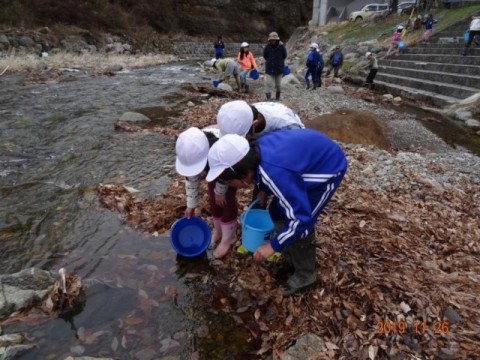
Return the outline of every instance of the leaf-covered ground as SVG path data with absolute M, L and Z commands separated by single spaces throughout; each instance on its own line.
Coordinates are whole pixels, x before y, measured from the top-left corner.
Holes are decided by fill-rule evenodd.
M 277 282 L 268 271 L 271 264 L 255 264 L 250 255 L 240 255 L 232 251 L 225 259 L 212 261 L 212 265 L 221 270 L 210 278 L 213 296 L 203 299 L 204 306 L 212 306 L 232 316 L 232 320 L 249 330 L 256 356 L 260 358 L 271 355 L 276 359 L 303 334 L 316 333 L 324 342 L 323 350 L 311 355 L 310 359 L 474 359 L 480 355 L 480 247 L 480 184 L 467 170 L 459 175 L 457 167 L 449 166 L 448 155 L 430 157 L 414 153 L 390 152 L 367 145 L 342 144 L 349 161 L 349 170 L 341 186 L 317 224 L 318 284 L 314 289 L 302 294 L 284 298 Z M 184 185 L 181 178 L 175 175 L 162 200 L 138 199 L 127 186 L 99 185 L 98 191 L 101 203 L 111 210 L 118 211 L 127 225 L 140 231 L 154 234 L 167 232 L 172 223 L 183 214 L 185 204 Z M 201 127 L 214 123 L 217 109 L 230 98 L 213 98 L 208 104 L 190 108 L 183 115 L 184 122 Z M 244 209 L 252 195 L 247 192 L 239 195 L 240 208 Z M 117 124 L 117 130 L 144 131 L 126 124 Z M 208 209 L 205 195 L 201 208 L 201 216 L 208 218 Z M 158 129 L 151 130 L 174 136 L 179 130 Z M 312 121 L 313 117 L 304 112 L 302 119 Z M 205 184 L 201 188 L 206 195 Z

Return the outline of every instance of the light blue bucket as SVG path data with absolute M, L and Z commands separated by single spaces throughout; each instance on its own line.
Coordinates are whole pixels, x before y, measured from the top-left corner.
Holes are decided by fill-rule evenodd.
M 253 205 L 257 203 L 258 199 L 253 202 L 241 216 L 242 228 L 242 244 L 249 252 L 253 253 L 260 246 L 264 244 L 266 239 L 268 239 L 274 228 L 274 224 L 269 214 L 268 210 L 258 209 L 252 209 Z

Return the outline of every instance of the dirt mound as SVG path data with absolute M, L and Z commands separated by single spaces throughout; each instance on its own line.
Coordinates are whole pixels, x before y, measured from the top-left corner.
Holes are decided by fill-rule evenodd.
M 384 127 L 375 114 L 367 111 L 360 111 L 349 109 L 343 109 L 336 112 L 319 116 L 316 118 L 304 121 L 306 126 L 320 131 L 333 139 L 344 143 L 355 144 L 373 145 L 379 148 L 386 150 L 391 149 L 390 144 L 385 132 Z

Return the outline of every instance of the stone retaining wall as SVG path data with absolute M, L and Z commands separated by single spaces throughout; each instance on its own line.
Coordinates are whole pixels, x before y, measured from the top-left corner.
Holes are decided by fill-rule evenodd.
M 210 59 L 215 57 L 215 53 L 213 43 L 185 42 L 175 42 L 173 46 L 174 54 L 181 57 L 185 57 L 191 59 L 203 59 L 201 60 Z M 227 43 L 225 46 L 225 52 L 224 56 L 229 57 L 236 58 L 238 53 L 240 49 L 240 43 Z M 263 47 L 267 44 L 257 44 L 249 43 L 251 51 L 256 59 L 263 57 Z

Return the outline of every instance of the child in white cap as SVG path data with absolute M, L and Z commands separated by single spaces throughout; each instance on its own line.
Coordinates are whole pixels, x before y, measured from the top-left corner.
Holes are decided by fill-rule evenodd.
M 209 170 L 205 180 L 213 181 L 219 178 L 228 182 L 231 187 L 244 188 L 257 183 L 262 191 L 274 197 L 268 209 L 273 220 L 282 224 L 278 231 L 269 242 L 259 247 L 253 255 L 255 261 L 259 262 L 263 261 L 276 252 L 282 252 L 285 259 L 285 270 L 293 273 L 284 286 L 286 296 L 315 285 L 316 277 L 315 225 L 318 218 L 332 197 L 344 177 L 347 167 L 347 160 L 340 146 L 318 131 L 308 129 L 280 130 L 263 135 L 251 144 L 244 137 L 234 134 L 222 136 L 209 150 L 208 157 Z
M 218 129 L 210 127 L 202 130 L 195 127 L 191 127 L 180 134 L 176 143 L 176 169 L 179 174 L 185 177 L 186 198 L 187 204 L 185 212 L 185 217 L 190 218 L 195 214 L 195 210 L 199 205 L 200 196 L 199 193 L 199 182 L 201 178 L 201 174 L 207 171 L 207 157 L 210 146 L 218 139 Z M 213 219 L 212 245 L 214 245 L 221 239 L 235 239 L 235 234 L 238 212 L 236 200 L 236 189 L 228 186 L 225 182 L 219 181 L 215 181 L 208 184 L 208 188 L 209 204 Z M 218 258 L 224 256 L 228 249 L 217 248 L 213 253 L 214 257 Z
M 217 115 L 217 125 L 220 133 L 220 137 L 230 134 L 235 134 L 244 137 L 255 138 L 268 132 L 281 129 L 302 129 L 304 126 L 299 117 L 291 109 L 280 103 L 268 102 L 264 102 L 256 103 L 252 106 L 242 100 L 235 100 L 222 105 Z M 223 236 L 214 254 L 217 258 L 225 256 L 230 248 L 236 241 L 235 233 L 228 232 L 228 236 Z M 258 189 L 254 189 L 254 197 L 258 194 Z M 233 206 L 229 197 L 227 200 L 228 204 Z

